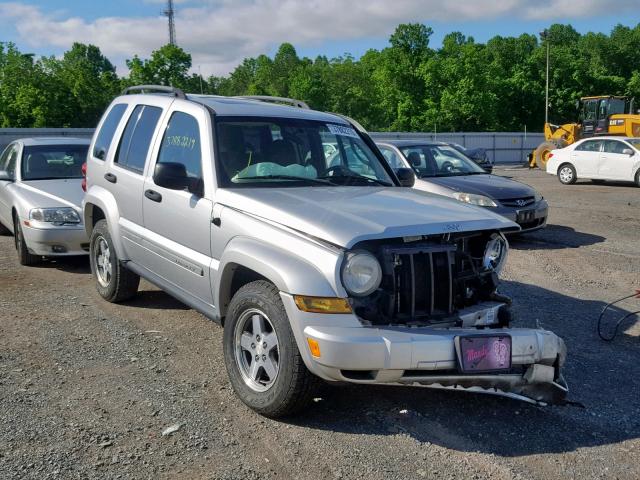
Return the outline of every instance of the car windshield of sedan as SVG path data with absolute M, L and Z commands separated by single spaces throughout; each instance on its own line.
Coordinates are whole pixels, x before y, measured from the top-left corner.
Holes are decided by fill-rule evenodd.
M 419 146 L 404 147 L 400 149 L 414 171 L 419 178 L 429 177 L 436 177 L 470 175 L 487 174 L 487 172 L 470 159 L 452 147 L 447 145 L 421 145 Z
M 640 138 L 635 138 L 637 139 L 627 139 L 626 141 L 632 145 L 635 148 L 639 150 L 640 150 Z
M 392 186 L 394 182 L 380 160 L 355 129 L 348 125 L 301 119 L 253 117 L 229 117 L 219 116 L 215 118 L 217 138 L 218 179 L 222 187 L 319 186 L 343 185 L 352 186 Z
M 23 181 L 38 180 L 82 178 L 82 165 L 86 160 L 88 145 L 49 145 L 25 146 L 22 155 L 21 177 Z

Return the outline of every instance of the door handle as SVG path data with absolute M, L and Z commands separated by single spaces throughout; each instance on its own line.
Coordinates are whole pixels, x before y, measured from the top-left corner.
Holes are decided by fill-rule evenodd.
M 106 173 L 104 176 L 105 180 L 106 180 L 111 183 L 114 183 L 114 185 L 117 181 L 117 176 L 111 173 Z
M 148 189 L 144 192 L 145 196 L 146 197 L 151 200 L 158 203 L 162 201 L 162 195 L 159 193 L 153 190 Z

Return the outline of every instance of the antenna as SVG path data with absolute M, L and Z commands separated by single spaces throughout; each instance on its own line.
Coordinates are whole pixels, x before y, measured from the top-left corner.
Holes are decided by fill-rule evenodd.
M 162 12 L 168 19 L 169 37 L 169 44 L 176 45 L 175 21 L 174 20 L 175 11 L 173 5 L 173 0 L 167 0 L 167 9 Z

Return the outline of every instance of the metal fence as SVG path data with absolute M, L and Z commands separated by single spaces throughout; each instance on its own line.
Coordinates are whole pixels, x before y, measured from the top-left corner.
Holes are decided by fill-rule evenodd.
M 484 148 L 487 152 L 489 157 L 497 164 L 519 164 L 525 162 L 529 153 L 544 141 L 544 133 L 506 132 L 477 132 L 433 133 L 374 132 L 370 134 L 374 140 L 426 140 L 457 143 L 469 149 L 478 148 Z
M 477 132 L 463 133 L 418 133 L 386 132 L 372 132 L 371 135 L 375 140 L 408 139 L 433 140 L 448 142 L 454 142 L 469 148 L 486 148 L 489 157 L 499 164 L 518 163 L 524 162 L 529 152 L 539 145 L 544 139 L 544 135 L 540 133 L 511 132 L 507 133 L 481 133 Z M 32 137 L 67 136 L 74 137 L 91 137 L 94 129 L 86 128 L 33 128 L 29 129 L 11 128 L 0 129 L 0 149 L 4 149 L 6 145 L 17 138 Z

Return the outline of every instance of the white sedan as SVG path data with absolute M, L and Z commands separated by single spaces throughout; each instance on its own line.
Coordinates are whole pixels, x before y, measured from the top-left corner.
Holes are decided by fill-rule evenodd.
M 546 166 L 547 173 L 558 176 L 559 181 L 566 185 L 575 183 L 578 178 L 592 179 L 595 183 L 607 180 L 635 182 L 640 187 L 640 138 L 602 136 L 584 139 L 566 147 L 552 151 Z
M 84 194 L 82 186 L 83 179 L 82 166 L 86 159 L 89 139 L 56 138 L 19 139 L 11 143 L 0 156 L 0 233 L 11 232 L 14 236 L 19 260 L 22 265 L 33 265 L 43 257 L 87 254 L 89 243 L 82 221 L 81 204 Z

